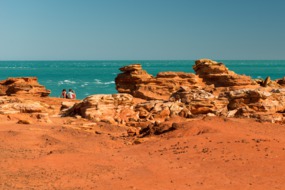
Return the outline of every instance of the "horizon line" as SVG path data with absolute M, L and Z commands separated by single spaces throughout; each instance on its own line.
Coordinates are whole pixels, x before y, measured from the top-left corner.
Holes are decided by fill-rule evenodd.
M 201 60 L 199 59 L 5 59 L 1 60 L 0 58 L 0 61 L 192 61 Z M 285 59 L 211 59 L 209 60 L 218 61 L 284 61 Z M 208 58 L 200 58 L 203 59 L 210 59 Z

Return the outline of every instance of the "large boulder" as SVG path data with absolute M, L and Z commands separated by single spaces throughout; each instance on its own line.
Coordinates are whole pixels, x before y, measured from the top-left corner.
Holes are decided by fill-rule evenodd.
M 208 59 L 201 59 L 195 61 L 195 65 L 193 67 L 194 70 L 199 77 L 202 78 L 205 83 L 209 85 L 213 84 L 216 87 L 231 87 L 232 89 L 236 88 L 235 89 L 247 87 L 247 88 L 251 87 L 255 87 L 259 86 L 255 81 L 251 79 L 251 77 L 243 75 L 239 75 L 232 71 L 228 70 L 228 69 L 223 63 L 219 63 L 215 61 Z
M 135 97 L 144 99 L 149 100 L 168 100 L 171 94 L 175 92 L 179 89 L 181 85 L 187 86 L 190 88 L 200 88 L 205 87 L 205 85 L 200 78 L 196 75 L 191 73 L 177 72 L 162 72 L 158 73 L 156 77 L 154 77 L 143 70 L 140 64 L 134 64 L 126 66 L 119 69 L 124 73 L 120 73 L 115 79 L 116 85 L 116 89 L 121 93 L 129 93 Z
M 51 92 L 51 91 L 47 89 L 42 85 L 39 84 L 37 78 L 35 77 L 21 77 L 19 78 L 9 78 L 6 80 L 0 81 L 0 95 L 9 95 L 7 96 L 16 95 L 24 95 L 33 96 L 44 97 L 48 96 Z

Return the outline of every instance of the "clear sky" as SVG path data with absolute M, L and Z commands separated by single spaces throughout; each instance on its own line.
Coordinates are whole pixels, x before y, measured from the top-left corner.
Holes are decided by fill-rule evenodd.
M 201 58 L 222 59 L 285 59 L 285 0 L 0 0 L 0 60 L 105 60 L 180 59 L 197 59 Z

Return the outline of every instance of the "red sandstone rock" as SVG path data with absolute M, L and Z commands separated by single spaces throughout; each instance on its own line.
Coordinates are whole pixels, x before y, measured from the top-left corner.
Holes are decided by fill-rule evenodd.
M 28 120 L 32 118 L 36 119 L 38 122 L 51 123 L 51 121 L 49 117 L 49 114 L 53 114 L 54 109 L 49 105 L 40 101 L 36 101 L 33 99 L 27 99 L 14 97 L 6 96 L 0 96 L 0 114 L 2 115 L 6 115 L 10 118 L 10 115 L 24 114 L 29 115 L 29 119 Z
M 149 100 L 168 100 L 171 94 L 175 92 L 179 89 L 181 85 L 187 86 L 191 88 L 201 88 L 206 86 L 199 77 L 194 74 L 190 73 L 178 72 L 162 72 L 158 73 L 156 77 L 154 77 L 146 72 L 146 71 L 142 69 L 141 65 L 137 64 L 129 65 L 119 69 L 124 72 L 118 75 L 115 80 L 116 84 L 116 89 L 121 93 L 129 93 L 135 97 L 144 99 Z
M 137 114 L 133 111 L 132 106 L 133 97 L 128 94 L 122 94 L 104 95 L 92 95 L 84 99 L 83 101 L 76 104 L 70 109 L 64 115 L 71 116 L 79 115 L 85 118 L 99 122 L 100 121 L 108 123 L 117 124 L 123 124 L 131 118 L 135 120 Z
M 39 84 L 36 77 L 23 77 L 19 78 L 9 78 L 6 80 L 0 81 L 0 95 L 9 95 L 7 96 L 16 95 L 23 95 L 34 96 L 45 97 L 49 95 L 50 94 L 50 90 L 48 90 L 43 86 Z
M 156 77 L 149 75 L 146 71 L 142 70 L 141 65 L 137 64 L 126 66 L 120 69 L 123 73 L 119 74 L 116 79 L 117 91 L 124 92 L 132 94 L 133 96 L 148 100 L 165 100 L 163 101 L 147 101 L 135 105 L 135 111 L 138 112 L 140 120 L 144 119 L 149 122 L 164 121 L 173 115 L 178 115 L 184 117 L 190 117 L 194 115 L 205 114 L 210 114 L 221 115 L 229 117 L 243 117 L 268 118 L 264 120 L 281 120 L 277 118 L 285 112 L 285 94 L 279 85 L 283 84 L 284 79 L 273 81 L 268 77 L 264 80 L 252 80 L 249 76 L 239 75 L 229 70 L 223 63 L 219 63 L 208 59 L 201 59 L 196 61 L 193 67 L 197 75 L 189 73 L 177 72 L 164 72 L 158 73 Z M 169 105 L 169 97 L 171 101 L 177 103 Z M 276 117 L 271 116 L 276 113 L 281 113 Z M 170 110 L 175 108 L 175 112 Z
M 279 122 L 282 116 L 285 111 L 285 90 L 273 90 L 269 92 L 265 88 L 261 88 L 253 90 L 251 89 L 246 89 L 226 92 L 229 100 L 228 109 L 236 112 L 231 116 L 239 116 L 257 118 L 263 121 L 269 121 L 273 122 L 274 121 Z
M 229 70 L 228 69 L 223 63 L 219 63 L 215 61 L 213 61 L 209 59 L 201 59 L 196 61 L 195 60 L 195 65 L 193 67 L 194 70 L 199 77 L 202 78 L 205 83 L 209 85 L 214 84 L 216 88 L 217 87 L 230 87 L 234 88 L 234 87 L 238 88 L 248 86 L 258 86 L 257 83 L 248 76 L 243 75 L 239 75 Z
M 148 101 L 141 103 L 137 104 L 134 106 L 134 110 L 139 113 L 139 118 L 141 122 L 145 121 L 149 121 L 153 123 L 156 122 L 163 122 L 170 118 L 171 117 L 179 115 L 180 113 L 184 108 L 185 107 L 183 103 L 179 102 L 175 102 L 156 100 L 150 100 L 152 101 Z
M 187 109 L 194 115 L 199 114 L 215 113 L 215 114 L 219 115 L 219 114 L 227 109 L 228 100 L 224 98 L 220 98 L 216 96 L 215 96 L 211 93 L 198 89 L 189 89 L 186 87 L 181 87 L 176 93 L 172 94 L 171 99 L 172 100 L 178 100 L 185 104 Z
M 249 77 L 235 74 L 234 72 L 230 71 L 221 63 L 206 59 L 196 60 L 194 68 L 197 74 L 178 72 L 159 72 L 155 78 L 143 70 L 140 64 L 134 64 L 120 68 L 123 73 L 119 74 L 116 79 L 117 91 L 129 94 L 97 95 L 89 96 L 81 102 L 76 104 L 72 107 L 75 102 L 61 102 L 62 108 L 69 109 L 61 111 L 68 116 L 73 116 L 78 115 L 91 120 L 128 126 L 147 126 L 150 124 L 165 122 L 174 117 L 178 116 L 187 118 L 202 114 L 222 115 L 229 117 L 250 117 L 258 119 L 262 121 L 283 122 L 283 118 L 285 110 L 285 90 L 281 88 L 284 80 L 271 81 L 269 77 L 263 81 L 255 82 Z M 34 118 L 49 121 L 49 113 L 57 114 L 47 105 L 42 104 L 37 101 L 3 96 L 0 100 L 0 110 L 1 114 L 31 113 Z M 51 92 L 37 82 L 37 78 L 33 77 L 25 77 L 21 78 L 10 78 L 0 82 L 0 95 L 11 95 L 15 96 L 20 95 L 43 97 L 48 95 Z M 133 96 L 147 100 L 136 103 L 133 102 Z M 224 88 L 224 92 L 219 95 L 214 86 Z M 237 87 L 242 90 L 231 90 Z M 198 75 L 208 84 L 207 86 Z M 249 86 L 252 89 L 244 89 Z

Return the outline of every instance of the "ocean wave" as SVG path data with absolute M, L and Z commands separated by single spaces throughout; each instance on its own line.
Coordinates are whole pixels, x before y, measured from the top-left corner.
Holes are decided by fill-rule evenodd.
M 67 80 L 62 80 L 64 81 L 59 81 L 58 83 L 59 85 L 68 84 L 76 84 L 76 82 L 75 81 Z
M 99 84 L 106 85 L 116 83 L 114 81 L 104 82 L 103 82 L 99 79 L 94 79 L 95 83 L 95 84 Z
M 82 84 L 79 86 L 83 87 L 87 86 L 89 83 L 88 84 L 87 82 Z

